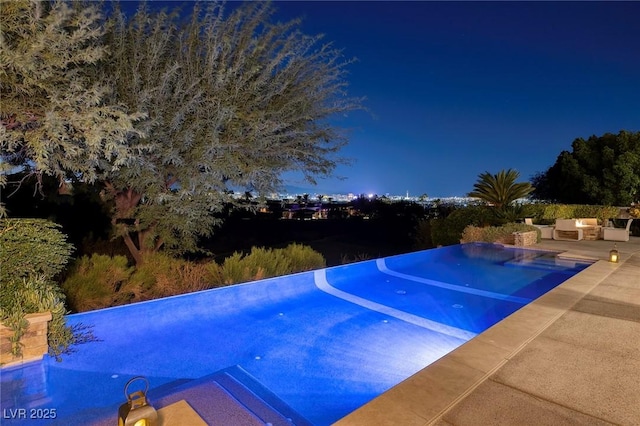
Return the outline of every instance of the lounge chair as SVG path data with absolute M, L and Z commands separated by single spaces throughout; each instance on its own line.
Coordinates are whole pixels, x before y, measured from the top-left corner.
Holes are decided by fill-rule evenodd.
M 629 241 L 631 222 L 632 224 L 633 218 L 627 220 L 627 224 L 625 228 L 605 227 L 603 229 L 603 239 L 610 241 Z

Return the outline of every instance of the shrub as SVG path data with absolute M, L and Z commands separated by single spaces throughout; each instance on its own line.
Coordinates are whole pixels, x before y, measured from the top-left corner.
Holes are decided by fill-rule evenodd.
M 283 249 L 269 249 L 253 247 L 248 255 L 236 252 L 223 262 L 221 271 L 223 282 L 229 284 L 256 280 L 324 267 L 325 261 L 321 254 L 308 247 L 297 244 L 291 244 Z
M 137 267 L 128 284 L 126 290 L 131 294 L 134 301 L 140 301 L 203 290 L 210 288 L 207 269 L 206 265 L 200 264 L 185 260 L 175 258 L 165 253 L 158 252 L 144 255 L 144 262 Z
M 48 337 L 49 353 L 57 358 L 68 350 L 75 340 L 73 330 L 66 326 L 64 316 L 67 312 L 64 304 L 64 295 L 58 286 L 43 275 L 30 275 L 29 277 L 18 280 L 13 280 L 3 284 L 0 290 L 0 316 L 4 324 L 14 331 L 14 335 L 12 339 L 12 352 L 16 357 L 22 353 L 22 347 L 21 338 L 25 331 L 28 324 L 25 319 L 25 315 L 32 313 L 51 312 L 52 318 L 48 325 Z
M 326 262 L 322 254 L 312 249 L 311 247 L 296 243 L 292 243 L 283 249 L 281 249 L 283 256 L 290 261 L 290 269 L 288 273 L 300 272 L 323 268 L 326 266 Z
M 444 219 L 433 219 L 430 221 L 431 231 L 431 238 L 434 245 L 447 245 L 458 244 L 465 227 L 469 225 L 480 226 L 496 225 L 504 222 L 504 219 L 497 217 L 492 208 L 484 206 L 471 206 L 457 209 Z
M 164 253 L 145 254 L 144 262 L 136 268 L 129 266 L 128 259 L 124 256 L 111 256 L 96 254 L 81 257 L 73 266 L 63 286 L 71 307 L 77 311 L 85 311 L 164 297 L 207 289 L 218 284 L 221 280 L 217 265 L 200 264 L 172 257 Z
M 553 224 L 556 219 L 587 218 L 597 218 L 600 223 L 605 223 L 608 219 L 618 217 L 620 208 L 611 206 L 579 205 L 551 204 L 530 204 L 531 217 L 536 218 L 539 223 L 548 224 Z
M 193 292 L 208 289 L 213 286 L 209 270 L 206 265 L 192 262 L 183 262 L 181 266 L 177 271 L 178 279 L 173 282 L 175 286 L 171 292 L 172 294 Z
M 253 248 L 248 255 L 236 252 L 220 265 L 214 262 L 198 263 L 172 257 L 164 253 L 145 254 L 143 263 L 134 268 L 128 265 L 127 257 L 94 254 L 90 257 L 84 256 L 75 262 L 63 284 L 63 288 L 73 309 L 77 311 L 83 311 L 170 296 L 227 285 L 324 267 L 325 263 L 322 255 L 303 245 L 292 244 L 283 249 Z
M 471 225 L 464 229 L 460 243 L 479 242 L 513 244 L 513 232 L 522 232 L 535 231 L 537 234 L 537 242 L 539 242 L 541 234 L 540 230 L 534 226 L 518 223 L 509 223 L 499 226 L 478 227 Z
M 64 295 L 53 278 L 62 271 L 69 261 L 74 247 L 66 241 L 66 235 L 60 232 L 58 224 L 42 219 L 1 219 L 0 224 L 0 275 L 0 321 L 13 330 L 12 347 L 12 355 L 19 356 L 22 350 L 21 338 L 26 330 L 28 323 L 25 318 L 27 314 L 51 311 L 52 319 L 48 325 L 48 339 L 49 353 L 59 359 L 60 355 L 68 351 L 71 345 L 79 341 L 83 337 L 65 324 L 64 316 L 66 312 Z
M 222 269 L 223 279 L 225 284 L 230 284 L 257 280 L 272 276 L 285 275 L 290 271 L 290 262 L 283 256 L 281 252 L 263 248 L 253 247 L 248 255 L 244 255 L 238 251 L 234 253 L 223 262 Z
M 60 226 L 50 221 L 42 219 L 0 219 L 0 259 L 2 263 L 0 270 L 0 282 L 5 283 L 12 280 L 19 280 L 34 275 L 42 275 L 46 279 L 51 279 L 63 270 L 70 260 L 73 250 L 73 246 L 67 242 L 67 237 L 59 230 Z
M 459 242 L 461 243 L 478 242 L 486 242 L 484 228 L 482 227 L 477 227 L 472 225 L 468 225 L 464 230 L 462 234 L 461 238 Z
M 216 262 L 212 260 L 204 264 L 205 278 L 209 288 L 219 287 L 225 285 L 224 280 L 222 267 Z
M 608 219 L 615 218 L 619 215 L 619 208 L 612 206 L 604 206 L 582 205 L 575 205 L 573 215 L 572 217 L 579 218 L 597 218 L 601 224 L 606 222 Z
M 132 298 L 125 293 L 128 283 L 133 272 L 133 268 L 128 266 L 128 259 L 124 256 L 110 256 L 98 254 L 94 254 L 90 256 L 84 256 L 74 262 L 62 286 L 70 308 L 78 312 L 102 308 L 125 303 Z

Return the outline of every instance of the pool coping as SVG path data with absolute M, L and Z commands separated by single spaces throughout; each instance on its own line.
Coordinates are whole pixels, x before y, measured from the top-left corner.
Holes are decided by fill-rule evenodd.
M 595 259 L 595 263 L 547 293 L 498 323 L 453 351 L 335 423 L 340 426 L 351 425 L 431 425 L 435 424 L 448 425 L 446 414 L 454 410 L 463 401 L 504 367 L 583 298 L 602 283 L 613 273 L 623 267 L 628 259 L 636 252 L 640 254 L 640 245 L 630 255 L 626 254 L 620 263 L 611 263 L 605 260 L 608 246 L 604 247 L 598 255 L 556 249 L 551 243 L 529 247 L 536 250 L 543 249 L 562 252 L 564 258 Z

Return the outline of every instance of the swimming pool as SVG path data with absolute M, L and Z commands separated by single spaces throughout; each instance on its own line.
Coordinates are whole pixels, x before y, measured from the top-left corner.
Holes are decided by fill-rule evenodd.
M 59 364 L 50 358 L 23 367 L 2 369 L 2 424 L 68 424 L 81 418 L 101 419 L 114 416 L 118 405 L 123 402 L 123 386 L 132 376 L 143 375 L 149 379 L 157 402 L 194 379 L 215 377 L 218 383 L 236 381 L 224 388 L 235 397 L 233 386 L 244 387 L 299 424 L 329 425 L 441 357 L 590 265 L 590 263 L 558 259 L 555 253 L 484 244 L 465 244 L 395 256 L 185 295 L 68 316 L 68 323 L 91 325 L 99 341 L 80 345 Z M 55 409 L 56 420 L 17 418 L 15 409 Z

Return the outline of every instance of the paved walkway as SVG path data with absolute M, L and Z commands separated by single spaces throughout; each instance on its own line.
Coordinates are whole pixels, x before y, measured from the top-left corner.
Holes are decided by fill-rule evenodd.
M 608 254 L 614 243 L 607 241 L 560 241 L 546 240 L 533 247 L 563 252 L 564 257 L 597 259 L 598 262 L 439 360 L 336 423 L 340 425 L 446 426 L 481 425 L 640 425 L 640 237 L 631 237 L 630 241 L 616 243 L 622 260 L 617 264 L 607 262 Z

